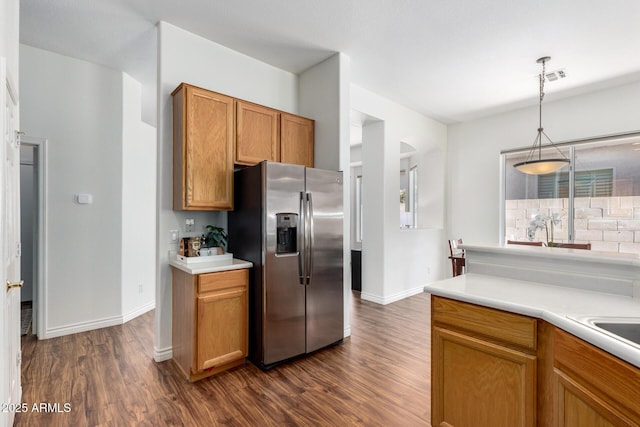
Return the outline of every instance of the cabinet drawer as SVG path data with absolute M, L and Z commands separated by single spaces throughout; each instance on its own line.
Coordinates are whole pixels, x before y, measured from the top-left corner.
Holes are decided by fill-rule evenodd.
M 244 286 L 248 284 L 248 269 L 242 269 L 240 270 L 234 270 L 203 274 L 198 275 L 198 293 L 202 293 L 224 289 L 233 287 Z
M 443 298 L 432 296 L 432 322 L 446 324 L 506 343 L 532 350 L 536 350 L 537 344 L 537 320 L 529 317 Z

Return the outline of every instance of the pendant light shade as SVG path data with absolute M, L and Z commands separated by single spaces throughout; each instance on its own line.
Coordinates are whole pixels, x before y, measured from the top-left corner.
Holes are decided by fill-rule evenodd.
M 559 169 L 567 165 L 569 161 L 565 159 L 549 159 L 547 160 L 541 160 L 527 161 L 516 164 L 514 167 L 523 173 L 535 175 L 548 174 L 554 172 Z
M 570 163 L 566 157 L 551 140 L 546 134 L 542 126 L 542 101 L 544 97 L 545 64 L 550 60 L 550 57 L 544 57 L 537 60 L 537 62 L 542 64 L 542 71 L 539 77 L 539 85 L 540 89 L 539 102 L 539 126 L 537 131 L 537 135 L 525 161 L 515 164 L 514 167 L 521 172 L 528 174 L 537 175 L 548 174 L 556 171 Z M 561 157 L 546 159 L 542 159 L 542 139 L 543 135 L 548 141 L 550 146 L 557 150 Z

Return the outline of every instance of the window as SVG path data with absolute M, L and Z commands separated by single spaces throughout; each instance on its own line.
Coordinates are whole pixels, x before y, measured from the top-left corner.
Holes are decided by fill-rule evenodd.
M 613 186 L 613 169 L 604 169 L 593 171 L 581 171 L 575 172 L 575 197 L 611 197 Z M 538 199 L 565 198 L 569 197 L 569 172 L 558 173 L 538 176 Z
M 504 225 L 501 237 L 505 240 L 530 240 L 527 232 L 533 220 L 537 218 L 551 217 L 555 218 L 553 236 L 548 240 L 544 229 L 538 229 L 532 236 L 533 240 L 560 243 L 568 242 L 591 243 L 591 250 L 611 252 L 640 253 L 640 169 L 640 133 L 597 138 L 586 141 L 558 144 L 562 151 L 571 161 L 570 167 L 566 167 L 555 173 L 537 176 L 523 174 L 511 167 L 526 157 L 527 150 L 503 153 L 504 169 L 503 179 L 504 191 L 502 198 L 504 209 L 502 219 Z M 549 154 L 556 149 L 546 149 Z

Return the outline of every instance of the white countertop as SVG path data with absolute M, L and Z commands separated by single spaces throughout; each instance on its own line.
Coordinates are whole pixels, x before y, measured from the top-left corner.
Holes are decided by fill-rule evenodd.
M 522 256 L 541 258 L 545 258 L 562 259 L 570 261 L 579 261 L 633 266 L 640 267 L 640 255 L 635 253 L 602 252 L 598 251 L 574 249 L 550 247 L 543 247 L 523 245 L 495 244 L 484 244 L 480 245 L 470 244 L 462 244 L 459 248 L 472 251 L 479 251 L 484 253 L 505 254 L 512 254 L 516 253 Z
M 572 319 L 584 317 L 640 317 L 640 300 L 629 297 L 568 287 L 523 281 L 480 274 L 470 273 L 436 282 L 425 286 L 424 291 L 435 295 L 542 319 L 612 354 L 640 368 L 640 347 L 629 344 Z
M 191 264 L 187 264 L 174 259 L 170 260 L 169 264 L 173 267 L 190 274 L 194 275 L 207 273 L 250 268 L 254 265 L 250 262 L 234 258 L 232 260 L 195 263 Z

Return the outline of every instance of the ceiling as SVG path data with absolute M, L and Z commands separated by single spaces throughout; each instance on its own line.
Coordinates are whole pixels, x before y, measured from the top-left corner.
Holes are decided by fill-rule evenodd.
M 546 85 L 546 101 L 640 80 L 640 1 L 618 0 L 292 0 L 100 0 L 21 0 L 20 38 L 22 43 L 123 70 L 152 88 L 155 83 L 155 50 L 139 50 L 155 38 L 154 24 L 162 20 L 290 72 L 299 73 L 337 52 L 342 52 L 351 58 L 352 82 L 367 89 L 445 123 L 455 123 L 537 103 L 539 66 L 535 59 L 551 55 L 547 70 L 565 69 L 567 78 Z

